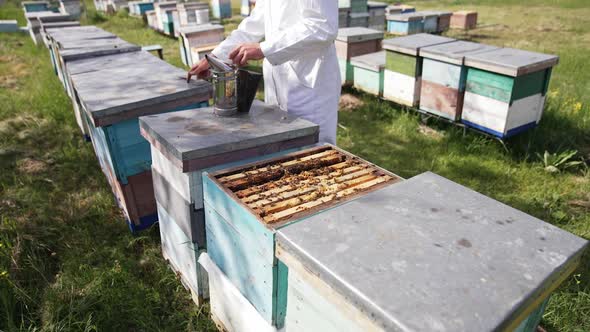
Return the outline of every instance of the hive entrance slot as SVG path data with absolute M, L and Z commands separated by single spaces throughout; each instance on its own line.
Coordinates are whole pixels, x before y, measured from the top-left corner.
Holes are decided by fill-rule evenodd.
M 323 147 L 309 150 L 273 160 L 256 166 L 245 167 L 234 171 L 216 175 L 216 180 L 224 187 L 231 192 L 249 209 L 265 223 L 276 223 L 306 213 L 312 213 L 314 209 L 326 205 L 332 204 L 360 193 L 375 189 L 388 182 L 394 182 L 399 179 L 365 161 L 332 147 Z

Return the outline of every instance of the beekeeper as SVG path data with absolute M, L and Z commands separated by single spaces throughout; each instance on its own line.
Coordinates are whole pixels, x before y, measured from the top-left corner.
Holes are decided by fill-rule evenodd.
M 246 65 L 249 60 L 263 60 L 264 90 L 266 103 L 276 105 L 294 115 L 308 120 L 320 126 L 319 142 L 336 143 L 338 105 L 341 88 L 341 81 L 334 43 L 338 30 L 338 1 L 332 0 L 258 0 L 250 16 L 244 19 L 241 23 L 212 53 L 219 58 L 232 61 L 239 66 Z M 208 74 L 209 64 L 203 59 L 189 71 L 189 75 L 196 75 L 202 78 Z

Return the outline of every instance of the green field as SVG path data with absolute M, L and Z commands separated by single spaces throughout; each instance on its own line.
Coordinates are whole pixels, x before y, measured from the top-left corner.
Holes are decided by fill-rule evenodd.
M 135 237 L 130 235 L 90 146 L 81 139 L 72 111 L 72 105 L 52 70 L 47 50 L 43 46 L 36 47 L 26 34 L 0 34 L 0 330 L 63 331 L 98 331 L 215 330 L 208 317 L 208 307 L 197 308 L 161 256 L 157 226 Z M 469 32 L 450 31 L 448 35 L 491 44 L 558 54 L 561 62 L 554 70 L 545 114 L 540 127 L 504 143 L 434 120 L 425 120 L 415 113 L 350 89 L 344 91 L 348 101 L 340 111 L 338 145 L 404 177 L 411 177 L 425 171 L 432 171 L 590 240 L 590 99 L 590 8 L 586 0 L 528 0 L 500 0 L 454 1 L 412 1 L 420 9 L 474 9 L 480 13 L 480 28 Z M 541 324 L 549 331 L 590 331 L 590 260 L 587 254 L 583 264 L 552 297 Z M 84 24 L 95 24 L 129 41 L 143 45 L 159 44 L 164 47 L 165 60 L 181 67 L 177 41 L 147 29 L 141 20 L 122 14 L 107 17 L 92 10 L 92 2 L 86 1 L 87 13 L 82 20 Z M 25 24 L 20 6 L 12 0 L 0 3 L 0 19 L 18 19 L 21 25 Z M 239 22 L 238 18 L 224 22 L 229 32 Z

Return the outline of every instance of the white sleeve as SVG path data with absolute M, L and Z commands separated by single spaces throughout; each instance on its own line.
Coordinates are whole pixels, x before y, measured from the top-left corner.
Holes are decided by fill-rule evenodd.
M 265 32 L 264 18 L 265 8 L 264 8 L 266 0 L 257 0 L 255 7 L 251 13 L 251 15 L 243 20 L 235 30 L 222 42 L 212 52 L 216 57 L 227 60 L 229 54 L 234 48 L 243 43 L 259 42 L 264 38 Z
M 338 33 L 338 2 L 334 0 L 289 0 L 292 1 L 297 1 L 301 12 L 302 19 L 292 28 L 282 32 L 272 38 L 261 43 L 261 49 L 267 60 L 274 65 L 278 65 L 314 51 L 323 49 L 333 43 Z

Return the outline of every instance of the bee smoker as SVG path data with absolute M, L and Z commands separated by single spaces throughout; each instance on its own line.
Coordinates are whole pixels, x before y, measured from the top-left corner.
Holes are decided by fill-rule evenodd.
M 230 64 L 224 62 L 212 55 L 206 55 L 206 58 L 211 68 L 211 76 L 208 80 L 213 84 L 214 95 L 213 96 L 215 113 L 220 116 L 230 116 L 240 112 L 248 112 L 255 96 L 262 75 L 261 74 L 237 68 Z

